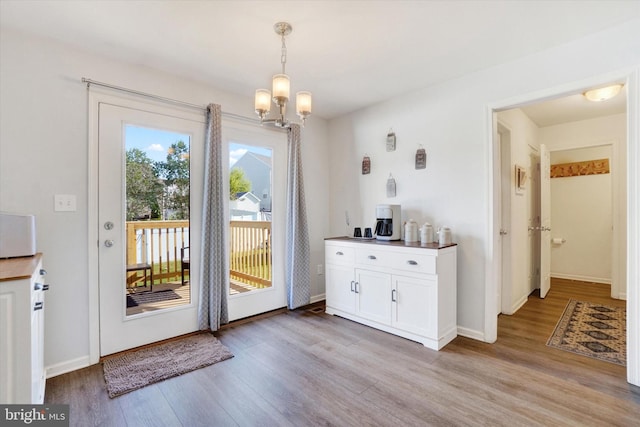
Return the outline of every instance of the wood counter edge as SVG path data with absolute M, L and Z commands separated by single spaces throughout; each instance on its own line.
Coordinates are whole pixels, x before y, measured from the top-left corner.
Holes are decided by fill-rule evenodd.
M 32 256 L 4 259 L 0 259 L 0 282 L 25 279 L 31 277 L 35 269 L 42 257 L 42 253 L 37 253 Z

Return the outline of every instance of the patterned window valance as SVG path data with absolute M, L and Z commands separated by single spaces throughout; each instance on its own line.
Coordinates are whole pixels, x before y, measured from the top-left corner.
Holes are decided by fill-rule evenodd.
M 550 177 L 554 178 L 601 174 L 610 174 L 609 159 L 597 159 L 599 160 L 594 160 L 551 165 L 550 170 Z

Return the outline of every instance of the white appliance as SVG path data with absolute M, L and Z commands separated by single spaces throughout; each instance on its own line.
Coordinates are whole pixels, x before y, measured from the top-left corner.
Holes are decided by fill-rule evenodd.
M 375 229 L 376 239 L 389 241 L 394 240 L 400 240 L 402 228 L 401 223 L 401 205 L 385 205 L 381 204 L 376 206 L 376 216 L 377 220 Z
M 28 256 L 33 256 L 36 252 L 36 238 L 35 217 L 31 215 L 16 214 L 0 212 L 0 258 L 8 258 Z

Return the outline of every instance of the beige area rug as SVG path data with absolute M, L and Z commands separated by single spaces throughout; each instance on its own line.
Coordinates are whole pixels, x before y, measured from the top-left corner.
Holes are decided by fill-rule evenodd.
M 620 365 L 626 366 L 626 309 L 585 302 L 574 300 L 570 300 L 552 335 L 547 342 L 548 346 Z
M 210 333 L 201 333 L 195 335 L 176 340 L 105 358 L 103 362 L 103 368 L 108 394 L 112 398 L 139 389 L 145 386 L 201 368 L 233 357 L 232 353 Z

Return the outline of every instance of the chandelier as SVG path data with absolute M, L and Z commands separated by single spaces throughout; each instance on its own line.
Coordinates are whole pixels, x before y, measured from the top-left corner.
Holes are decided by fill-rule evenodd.
M 255 111 L 260 118 L 261 124 L 268 123 L 281 128 L 288 128 L 291 124 L 285 117 L 286 106 L 289 100 L 290 92 L 290 80 L 285 71 L 287 56 L 285 37 L 292 32 L 292 26 L 286 22 L 279 22 L 274 25 L 274 30 L 281 38 L 282 43 L 281 54 L 281 63 L 282 69 L 281 73 L 273 76 L 272 81 L 272 92 L 266 89 L 257 89 L 255 95 Z M 300 91 L 296 93 L 296 114 L 301 118 L 303 127 L 307 117 L 311 114 L 312 96 L 311 92 L 305 91 Z M 272 119 L 267 119 L 271 106 L 271 100 L 278 108 L 279 117 Z

